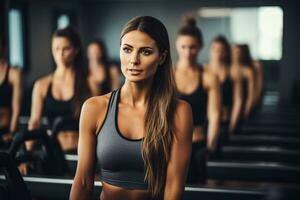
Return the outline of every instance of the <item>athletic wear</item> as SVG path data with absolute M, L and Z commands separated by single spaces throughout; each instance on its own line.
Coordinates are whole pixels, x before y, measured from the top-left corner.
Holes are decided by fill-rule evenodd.
M 119 90 L 112 92 L 104 122 L 98 134 L 97 139 L 97 159 L 100 166 L 100 174 L 101 180 L 112 185 L 123 188 L 128 189 L 146 189 L 148 188 L 147 184 L 144 180 L 145 175 L 144 168 L 144 163 L 141 151 L 142 139 L 136 140 L 126 138 L 120 131 L 118 127 L 117 121 L 118 111 L 118 106 L 120 95 L 120 88 Z

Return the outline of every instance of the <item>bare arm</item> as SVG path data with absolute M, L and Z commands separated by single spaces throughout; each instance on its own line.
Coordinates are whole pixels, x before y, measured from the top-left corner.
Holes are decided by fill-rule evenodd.
M 208 82 L 208 113 L 207 111 L 208 117 L 208 124 L 207 145 L 207 149 L 213 151 L 216 149 L 217 142 L 220 130 L 220 126 L 221 108 L 221 102 L 220 97 L 221 99 L 220 90 L 220 86 L 217 77 L 213 75 L 210 75 Z
M 22 89 L 22 80 L 21 71 L 20 71 L 16 69 L 9 69 L 11 70 L 10 77 L 10 81 L 12 85 L 13 90 L 12 101 L 12 114 L 10 126 L 10 132 L 13 133 L 16 131 L 21 108 Z
M 28 124 L 28 130 L 32 130 L 37 129 L 40 127 L 40 122 L 42 115 L 44 100 L 47 88 L 49 84 L 49 80 L 46 79 L 48 78 L 42 78 L 44 79 L 37 80 L 34 85 L 32 95 L 31 109 L 31 113 L 30 118 Z M 26 145 L 27 150 L 32 150 L 33 147 L 35 142 L 33 141 L 28 141 L 27 140 Z
M 184 191 L 185 182 L 192 148 L 192 132 L 193 126 L 192 111 L 189 105 L 183 101 L 179 101 L 175 114 L 174 122 L 176 131 L 173 140 L 171 151 L 170 159 L 168 164 L 167 171 L 166 183 L 164 193 L 164 200 L 177 200 L 181 199 Z
M 255 67 L 257 75 L 256 73 L 255 78 L 255 86 L 256 84 L 255 89 L 255 104 L 258 104 L 260 99 L 261 99 L 262 94 L 263 90 L 264 75 L 262 66 L 260 62 L 259 61 L 255 61 L 257 62 L 254 62 Z
M 47 90 L 47 86 L 44 85 L 47 84 L 44 80 L 39 80 L 35 82 L 32 93 L 31 112 L 31 113 L 28 125 L 28 130 L 32 130 L 36 129 L 40 127 L 40 121 L 42 116 L 43 106 L 45 96 L 43 94 L 43 90 Z
M 248 96 L 247 100 L 246 101 L 244 117 L 246 118 L 249 117 L 250 114 L 254 105 L 255 100 L 254 85 L 255 84 L 254 79 L 254 74 L 253 70 L 249 70 L 246 75 L 247 79 Z
M 80 119 L 79 132 L 78 155 L 78 162 L 75 176 L 73 184 L 71 190 L 69 200 L 79 200 L 90 199 L 92 195 L 94 185 L 95 167 L 96 145 L 96 132 L 101 123 L 102 124 L 104 120 L 105 113 L 98 110 L 106 110 L 107 103 L 103 103 L 99 104 L 99 101 L 96 100 L 96 98 L 89 98 L 83 105 L 81 112 Z M 102 115 L 99 117 L 99 113 Z
M 229 132 L 232 134 L 235 130 L 238 122 L 240 118 L 242 106 L 243 101 L 242 92 L 242 82 L 240 78 L 236 78 L 234 79 L 233 90 L 233 105 L 230 119 Z

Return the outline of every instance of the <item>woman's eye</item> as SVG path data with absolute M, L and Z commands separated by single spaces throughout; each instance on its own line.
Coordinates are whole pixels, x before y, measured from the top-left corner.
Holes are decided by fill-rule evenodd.
M 144 49 L 140 51 L 142 52 L 141 53 L 146 56 L 150 55 L 152 52 L 149 50 Z
M 125 53 L 130 53 L 131 51 L 132 50 L 126 47 L 124 47 L 123 50 Z

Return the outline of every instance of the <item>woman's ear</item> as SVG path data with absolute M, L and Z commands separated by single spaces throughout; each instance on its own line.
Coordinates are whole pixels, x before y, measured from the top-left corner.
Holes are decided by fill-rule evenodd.
M 161 65 L 165 62 L 167 55 L 168 51 L 166 50 L 161 54 L 160 58 L 159 65 Z

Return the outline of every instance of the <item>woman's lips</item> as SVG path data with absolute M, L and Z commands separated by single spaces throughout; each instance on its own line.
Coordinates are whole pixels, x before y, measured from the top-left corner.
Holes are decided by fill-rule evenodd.
M 135 69 L 128 69 L 128 72 L 132 75 L 137 75 L 141 73 L 142 71 L 143 70 Z

